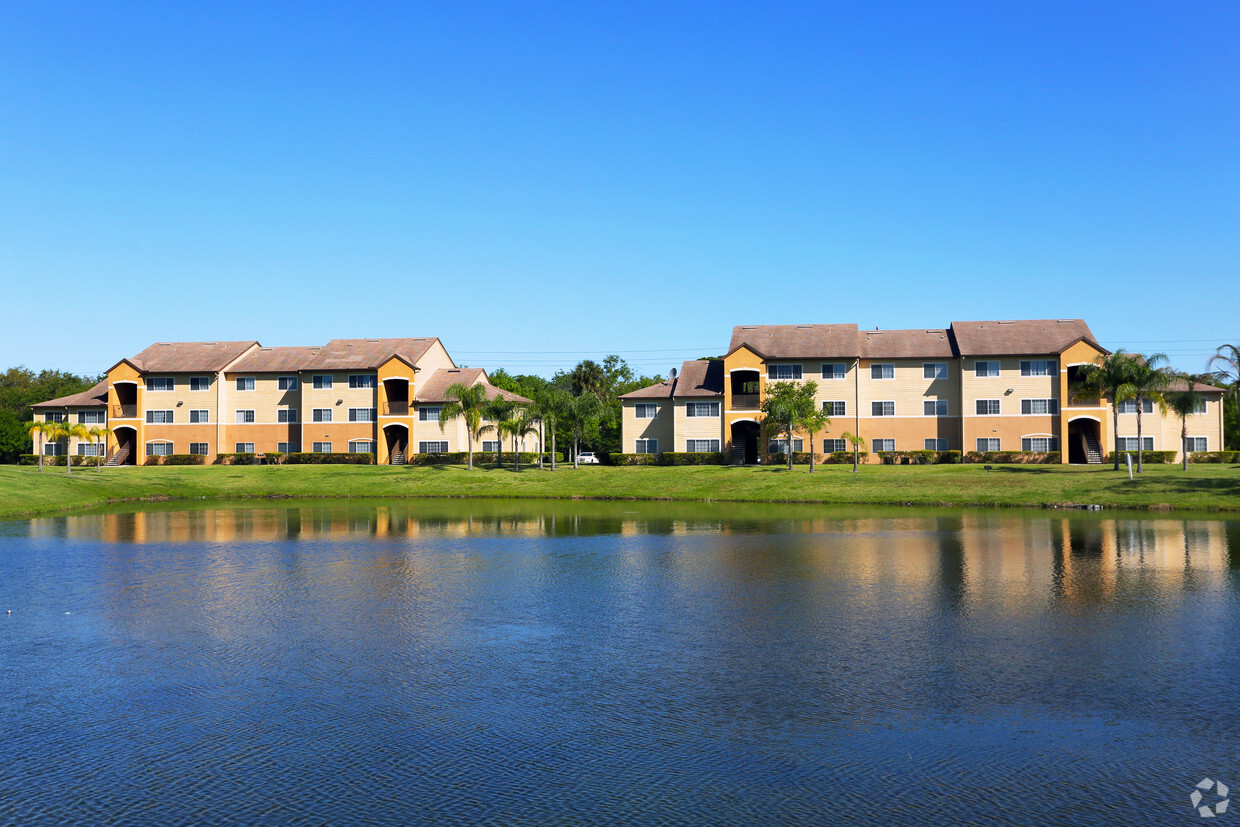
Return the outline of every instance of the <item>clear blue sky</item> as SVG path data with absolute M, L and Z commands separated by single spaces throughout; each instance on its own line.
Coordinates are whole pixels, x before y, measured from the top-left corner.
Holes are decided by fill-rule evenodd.
M 1104 346 L 1168 352 L 1179 368 L 1199 369 L 1218 343 L 1240 341 L 1240 3 L 685 4 L 258 4 L 7 3 L 0 20 L 0 272 L 7 312 L 0 326 L 0 364 L 96 372 L 158 340 L 257 339 L 268 345 L 318 344 L 335 337 L 440 335 L 460 364 L 542 373 L 617 351 L 644 373 L 663 372 L 683 359 L 724 352 L 734 323 L 854 322 L 869 328 L 933 327 L 968 319 L 1085 317 Z

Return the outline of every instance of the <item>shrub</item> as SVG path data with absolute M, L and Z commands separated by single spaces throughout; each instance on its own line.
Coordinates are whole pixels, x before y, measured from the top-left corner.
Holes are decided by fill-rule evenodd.
M 38 455 L 32 454 L 23 454 L 19 456 L 19 464 L 27 466 L 30 465 L 39 465 L 39 459 Z
M 659 454 L 646 453 L 642 454 L 630 453 L 610 453 L 608 457 L 610 464 L 620 466 L 650 466 L 659 465 Z
M 187 454 L 174 454 L 162 457 L 161 465 L 176 466 L 204 465 L 207 457 L 203 455 Z
M 1061 459 L 1061 453 L 1057 451 L 1051 452 L 1001 451 L 990 451 L 984 452 L 970 451 L 963 456 L 964 463 L 1009 464 L 1059 464 Z
M 317 453 L 300 452 L 296 453 L 289 453 L 284 460 L 285 464 L 338 464 L 371 465 L 375 463 L 375 455 L 370 453 Z
M 1143 463 L 1154 464 L 1173 464 L 1176 460 L 1177 451 L 1142 451 Z M 1138 463 L 1137 451 L 1122 451 L 1119 455 L 1121 465 L 1125 463 L 1124 454 L 1131 454 L 1134 465 Z M 1104 463 L 1114 463 L 1115 453 L 1113 452 L 1104 458 Z
M 71 459 L 74 467 L 94 467 L 97 461 L 102 462 L 106 462 L 106 458 L 99 458 L 91 456 L 84 456 L 72 455 Z M 50 466 L 65 467 L 68 457 L 62 455 L 53 457 L 49 456 L 44 456 L 44 466 Z M 35 460 L 33 464 L 38 464 L 37 455 L 35 455 Z
M 256 454 L 246 453 L 219 453 L 216 457 L 216 464 L 227 465 L 250 465 L 256 462 Z
M 1214 451 L 1210 452 L 1190 452 L 1190 462 L 1195 463 L 1218 464 L 1230 464 L 1240 462 L 1240 451 Z M 23 457 L 23 464 L 25 464 Z
M 468 455 L 466 451 L 431 454 L 412 454 L 407 456 L 405 464 L 416 466 L 452 465 L 466 465 L 468 461 Z M 497 464 L 496 452 L 487 452 L 475 451 L 473 455 L 473 462 L 476 467 L 486 464 Z M 538 452 L 520 452 L 520 462 L 522 466 L 536 465 L 539 457 Z M 503 460 L 505 465 L 511 465 L 513 456 L 512 452 L 503 452 Z M 557 451 L 555 455 L 557 464 L 565 461 L 563 453 Z M 550 462 L 551 458 L 550 452 L 544 452 L 543 456 L 546 462 Z
M 668 466 L 722 465 L 726 462 L 726 455 L 721 452 L 663 452 L 656 455 L 659 459 L 658 464 Z

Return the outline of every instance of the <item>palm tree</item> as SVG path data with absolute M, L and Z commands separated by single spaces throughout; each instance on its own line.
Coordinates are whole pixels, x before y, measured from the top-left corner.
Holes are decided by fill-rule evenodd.
M 97 445 L 101 443 L 106 448 L 107 437 L 113 433 L 112 429 L 105 426 L 92 426 L 87 432 L 93 443 Z M 104 451 L 96 452 L 97 464 L 97 470 L 101 471 Z
M 72 457 L 69 453 L 69 444 L 72 438 L 88 439 L 90 435 L 84 425 L 72 422 L 67 418 L 63 421 L 50 422 L 50 438 L 57 441 L 63 438 L 66 442 L 66 474 L 71 473 Z
M 447 424 L 458 417 L 464 420 L 467 432 L 467 449 L 468 457 L 467 470 L 473 470 L 473 443 L 481 437 L 483 412 L 487 404 L 486 388 L 479 384 L 468 386 L 461 383 L 454 383 L 447 388 L 444 394 L 447 400 L 440 409 L 439 426 L 442 432 Z
M 484 416 L 495 425 L 484 430 L 495 432 L 498 443 L 497 458 L 497 465 L 502 469 L 502 447 L 503 437 L 510 431 L 505 423 L 511 419 L 516 406 L 515 403 L 501 397 L 496 397 L 488 402 L 484 408 Z
M 556 471 L 556 434 L 558 422 L 567 418 L 566 413 L 572 398 L 566 391 L 556 388 L 546 390 L 535 397 L 534 409 L 540 417 L 540 421 L 545 423 L 550 432 L 551 440 L 550 451 L 552 472 Z
M 809 472 L 813 473 L 815 469 L 815 447 L 816 433 L 830 425 L 830 418 L 824 410 L 812 408 L 803 416 L 798 424 L 810 435 L 810 463 Z
M 851 444 L 853 451 L 853 472 L 858 472 L 859 449 L 866 447 L 866 441 L 861 437 L 850 432 L 845 432 L 840 436 Z
M 525 438 L 539 433 L 539 429 L 535 427 L 536 417 L 526 410 L 522 409 L 505 422 L 507 433 L 513 438 L 514 454 L 514 469 L 519 472 L 519 459 L 520 449 L 517 441 L 523 442 Z
M 38 455 L 38 463 L 40 472 L 43 472 L 43 452 L 42 447 L 36 439 L 36 434 L 45 438 L 51 434 L 53 422 L 33 420 L 25 423 L 23 426 L 27 431 L 32 440 L 32 450 Z
M 593 393 L 584 393 L 580 396 L 574 397 L 569 396 L 564 401 L 565 407 L 562 413 L 563 420 L 571 426 L 573 437 L 573 460 L 575 469 L 579 468 L 578 458 L 580 437 L 589 423 L 597 418 L 602 409 L 601 399 Z
M 1186 417 L 1197 411 L 1203 398 L 1200 392 L 1195 390 L 1196 384 L 1204 384 L 1216 376 L 1212 373 L 1202 374 L 1177 373 L 1172 376 L 1178 382 L 1185 382 L 1185 388 L 1172 390 L 1164 393 L 1167 407 L 1179 417 L 1181 424 L 1181 446 L 1183 470 L 1188 471 L 1189 453 L 1187 449 L 1187 430 Z
M 1102 396 L 1110 399 L 1113 418 L 1112 434 L 1114 441 L 1113 455 L 1115 472 L 1119 470 L 1119 453 L 1118 417 L 1120 403 L 1135 396 L 1135 389 L 1132 382 L 1137 358 L 1121 349 L 1117 349 L 1114 353 L 1099 355 L 1093 364 L 1081 366 L 1079 378 L 1072 388 L 1074 397 L 1091 396 Z
M 1240 347 L 1228 343 L 1219 347 L 1215 355 L 1211 357 L 1207 365 L 1207 369 L 1212 369 L 1217 365 L 1221 365 L 1221 369 L 1214 374 L 1217 380 L 1221 380 L 1225 386 L 1228 386 L 1234 407 L 1240 410 Z
M 607 381 L 606 373 L 602 367 L 592 360 L 587 359 L 577 364 L 569 376 L 574 394 L 579 396 L 588 393 L 600 398 L 604 395 Z
M 1131 380 L 1133 395 L 1136 405 L 1138 473 L 1143 472 L 1142 425 L 1142 408 L 1147 399 L 1158 404 L 1161 412 L 1165 414 L 1166 404 L 1162 394 L 1168 384 L 1168 373 L 1162 368 L 1168 360 L 1165 354 L 1158 353 L 1136 359 Z

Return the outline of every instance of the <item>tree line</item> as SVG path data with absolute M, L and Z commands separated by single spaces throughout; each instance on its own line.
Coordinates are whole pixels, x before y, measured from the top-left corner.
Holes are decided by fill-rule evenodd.
M 0 378 L 0 463 L 16 463 L 22 454 L 30 454 L 33 450 L 33 441 L 27 424 L 34 419 L 32 404 L 87 391 L 105 377 L 79 375 L 53 370 L 44 370 L 38 373 L 21 366 L 9 368 Z

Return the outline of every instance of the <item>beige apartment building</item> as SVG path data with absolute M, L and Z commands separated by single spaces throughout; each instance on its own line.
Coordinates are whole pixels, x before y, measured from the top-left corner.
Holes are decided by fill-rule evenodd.
M 782 439 L 762 441 L 761 404 L 770 381 L 814 381 L 817 404 L 832 420 L 812 450 L 818 453 L 852 450 L 842 435 L 847 432 L 863 437 L 870 452 L 928 450 L 1061 452 L 1061 463 L 1098 463 L 1114 446 L 1112 409 L 1107 399 L 1078 399 L 1068 392 L 1080 369 L 1108 351 L 1098 345 L 1084 320 L 955 321 L 946 329 L 860 331 L 855 324 L 735 326 L 728 352 L 722 359 L 687 362 L 667 380 L 623 396 L 622 445 L 624 453 L 724 451 L 736 462 L 756 463 L 786 449 Z M 1204 401 L 1200 410 L 1187 418 L 1191 451 L 1222 450 L 1222 389 L 1198 385 Z M 1181 451 L 1179 419 L 1148 402 L 1143 410 L 1142 435 L 1145 450 Z M 1118 426 L 1121 448 L 1137 449 L 1135 404 L 1121 403 Z M 793 435 L 793 451 L 808 451 L 808 434 Z
M 444 453 L 468 450 L 464 420 L 456 419 L 441 430 L 438 417 L 451 384 L 482 385 L 489 399 L 502 398 L 519 404 L 530 401 L 491 385 L 484 370 L 458 367 L 437 337 L 394 339 L 339 339 L 314 347 L 265 347 L 256 342 L 159 342 L 109 368 L 106 379 L 87 392 L 33 405 L 37 417 L 108 427 L 112 432 L 103 445 L 76 438 L 52 443 L 39 438 L 34 450 L 46 454 L 105 455 L 110 465 L 143 464 L 147 458 L 178 454 L 215 455 L 312 452 L 374 454 L 379 464 L 403 464 L 412 453 Z M 473 450 L 497 450 L 494 437 L 473 443 Z M 524 450 L 541 450 L 534 438 Z

